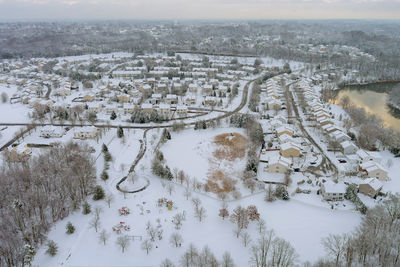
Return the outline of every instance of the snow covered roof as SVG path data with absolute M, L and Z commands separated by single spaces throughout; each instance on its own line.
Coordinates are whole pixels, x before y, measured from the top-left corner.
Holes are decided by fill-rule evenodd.
M 337 183 L 337 184 L 332 181 L 328 180 L 321 186 L 323 186 L 326 193 L 340 193 L 344 194 L 346 191 L 346 185 L 343 183 Z
M 364 179 L 366 180 L 362 183 L 360 183 L 360 185 L 363 184 L 367 184 L 369 185 L 376 191 L 382 188 L 383 187 L 383 183 L 378 180 L 379 179 L 373 178 L 367 178 L 369 179 Z
M 299 145 L 298 145 L 294 143 L 289 141 L 290 142 L 283 143 L 281 146 L 281 150 L 283 150 L 283 151 L 285 150 L 292 149 L 299 150 L 300 152 L 300 148 Z
M 153 108 L 153 105 L 150 103 L 143 103 L 141 106 L 142 109 L 149 109 Z
M 292 162 L 288 159 L 280 156 L 278 157 L 274 157 L 270 158 L 268 162 L 270 164 L 268 165 L 278 164 L 282 165 L 288 168 L 290 167 L 291 163 Z

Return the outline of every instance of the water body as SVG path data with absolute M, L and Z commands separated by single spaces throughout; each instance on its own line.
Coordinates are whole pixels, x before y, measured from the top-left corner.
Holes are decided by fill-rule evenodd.
M 364 85 L 348 86 L 338 91 L 335 103 L 339 103 L 341 98 L 347 96 L 354 105 L 364 108 L 368 113 L 373 114 L 382 119 L 382 120 L 386 126 L 391 127 L 395 129 L 400 130 L 400 111 L 391 107 L 387 104 L 387 95 L 393 87 L 400 85 L 397 83 L 383 83 L 381 84 L 372 84 Z

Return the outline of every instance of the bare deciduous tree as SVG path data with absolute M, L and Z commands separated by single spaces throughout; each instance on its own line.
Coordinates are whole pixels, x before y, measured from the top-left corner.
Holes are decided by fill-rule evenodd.
M 182 236 L 178 233 L 173 233 L 170 238 L 170 241 L 171 245 L 172 245 L 176 247 L 180 247 L 183 241 L 183 240 Z
M 141 248 L 146 251 L 146 254 L 150 254 L 148 253 L 152 250 L 153 246 L 152 242 L 148 239 L 147 239 L 143 241 L 141 245 Z
M 123 253 L 124 253 L 126 248 L 129 246 L 130 242 L 130 238 L 128 236 L 124 235 L 120 236 L 119 236 L 116 241 L 116 244 L 121 248 L 122 252 Z
M 102 241 L 103 245 L 107 245 L 106 244 L 107 241 L 109 236 L 105 229 L 103 229 L 99 234 L 99 239 L 101 243 Z

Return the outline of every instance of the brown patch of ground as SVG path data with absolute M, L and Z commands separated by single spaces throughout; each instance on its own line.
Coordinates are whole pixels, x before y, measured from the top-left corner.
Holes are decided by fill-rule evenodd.
M 216 170 L 218 171 L 213 171 L 207 181 L 208 190 L 216 194 L 222 193 L 223 192 L 228 193 L 234 190 L 237 181 L 230 178 L 220 170 Z
M 216 150 L 213 152 L 213 156 L 217 159 L 222 160 L 234 161 L 234 160 L 242 158 L 246 155 L 246 151 L 248 142 L 247 138 L 240 134 L 236 133 L 226 133 L 215 136 L 214 142 L 217 146 Z

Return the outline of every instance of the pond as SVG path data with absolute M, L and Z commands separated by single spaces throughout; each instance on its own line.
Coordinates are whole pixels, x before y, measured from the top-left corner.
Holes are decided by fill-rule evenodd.
M 354 105 L 364 108 L 368 113 L 373 114 L 382 119 L 382 120 L 386 126 L 391 127 L 395 129 L 400 130 L 400 111 L 391 107 L 387 103 L 387 95 L 394 86 L 398 86 L 398 83 L 386 83 L 384 84 L 374 84 L 351 86 L 344 87 L 344 88 L 339 90 L 334 102 L 338 105 L 343 97 L 347 96 Z

